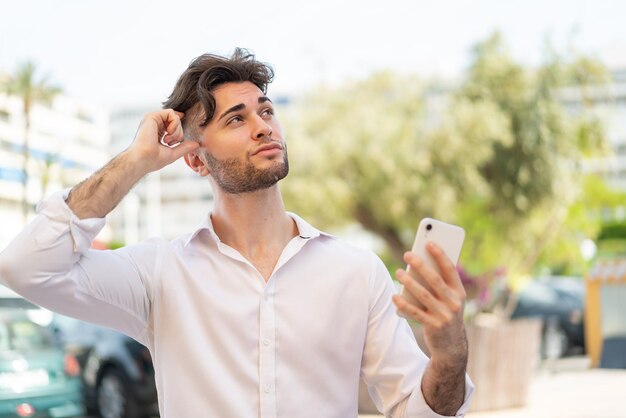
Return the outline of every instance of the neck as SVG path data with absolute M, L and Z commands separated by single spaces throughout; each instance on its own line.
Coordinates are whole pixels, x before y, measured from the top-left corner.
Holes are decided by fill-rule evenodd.
M 214 187 L 215 193 L 215 206 L 211 216 L 214 229 L 222 242 L 234 248 L 247 257 L 270 251 L 280 253 L 284 247 L 298 232 L 294 220 L 286 214 L 278 185 L 269 188 L 250 193 L 230 194 L 226 193 L 218 187 Z

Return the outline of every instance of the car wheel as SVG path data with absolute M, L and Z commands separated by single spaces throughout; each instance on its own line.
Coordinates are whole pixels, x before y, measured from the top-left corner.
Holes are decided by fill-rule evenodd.
M 133 397 L 131 389 L 127 379 L 122 372 L 114 368 L 110 368 L 104 371 L 97 388 L 97 399 L 96 399 L 99 416 L 103 418 L 139 418 L 137 407 L 137 403 Z
M 544 332 L 542 342 L 542 354 L 543 358 L 552 359 L 556 359 L 564 356 L 568 348 L 568 338 L 566 333 L 559 325 L 557 320 L 548 320 Z

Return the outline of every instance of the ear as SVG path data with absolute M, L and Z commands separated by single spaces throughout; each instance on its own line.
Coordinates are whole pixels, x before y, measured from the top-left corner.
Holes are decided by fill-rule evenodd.
M 192 152 L 185 155 L 184 158 L 186 164 L 195 172 L 200 176 L 204 177 L 210 174 L 210 171 L 200 153 L 198 150 Z

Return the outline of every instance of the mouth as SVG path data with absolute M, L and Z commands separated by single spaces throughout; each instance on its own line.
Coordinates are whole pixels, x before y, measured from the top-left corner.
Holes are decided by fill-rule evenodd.
M 261 146 L 256 149 L 252 155 L 262 154 L 266 154 L 275 153 L 283 150 L 283 146 L 278 143 L 270 143 L 272 144 L 268 144 Z

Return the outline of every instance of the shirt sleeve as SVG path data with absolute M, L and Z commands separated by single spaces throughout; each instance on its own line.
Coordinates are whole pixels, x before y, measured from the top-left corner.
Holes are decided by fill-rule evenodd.
M 392 302 L 392 297 L 396 290 L 386 268 L 380 259 L 374 256 L 370 286 L 371 298 L 367 333 L 363 356 L 361 373 L 370 395 L 377 408 L 388 417 L 427 418 L 443 418 L 443 416 L 434 412 L 426 402 L 421 391 L 421 381 L 429 360 L 416 343 L 414 335 L 407 321 L 397 315 L 395 307 Z M 466 374 L 465 400 L 454 417 L 463 417 L 468 410 L 474 386 Z
M 65 202 L 69 189 L 52 195 L 39 205 L 37 217 L 0 253 L 0 277 L 5 284 L 27 299 L 43 307 L 62 314 L 118 330 L 145 344 L 149 328 L 151 291 L 149 278 L 153 276 L 156 264 L 158 243 L 151 242 L 114 250 L 90 250 L 92 241 L 105 224 L 105 218 L 78 219 Z

